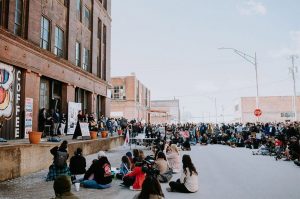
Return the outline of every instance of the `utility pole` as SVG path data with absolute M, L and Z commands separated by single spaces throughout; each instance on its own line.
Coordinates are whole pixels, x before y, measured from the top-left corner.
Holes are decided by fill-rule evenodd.
M 215 120 L 216 124 L 218 124 L 218 119 L 217 106 L 217 99 L 215 96 L 215 102 L 214 100 L 215 104 L 215 115 L 216 113 Z
M 293 106 L 294 117 L 294 121 L 297 121 L 298 117 L 297 119 L 297 101 L 296 84 L 296 74 L 298 71 L 297 72 L 297 67 L 295 65 L 295 59 L 299 58 L 298 57 L 297 55 L 291 55 L 290 58 L 292 61 L 292 65 L 289 69 L 291 74 L 292 74 L 293 84 L 293 90 L 294 94 L 292 102 Z

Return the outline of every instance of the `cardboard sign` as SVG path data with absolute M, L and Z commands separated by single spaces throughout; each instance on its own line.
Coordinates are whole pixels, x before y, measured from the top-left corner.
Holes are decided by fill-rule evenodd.
M 80 122 L 79 125 L 80 123 L 80 129 L 83 137 L 86 136 L 90 136 L 89 129 L 89 123 Z

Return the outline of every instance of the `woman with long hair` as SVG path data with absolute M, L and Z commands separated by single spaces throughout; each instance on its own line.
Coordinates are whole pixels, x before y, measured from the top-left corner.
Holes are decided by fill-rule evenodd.
M 159 182 L 156 177 L 149 175 L 148 174 L 144 181 L 142 185 L 142 189 L 140 193 L 136 195 L 135 196 L 133 199 L 164 199 L 164 195 L 162 191 L 161 186 Z
M 183 171 L 180 178 L 176 182 L 172 181 L 169 184 L 170 188 L 167 188 L 167 191 L 172 192 L 191 193 L 197 192 L 198 190 L 198 174 L 194 165 L 191 160 L 190 156 L 185 154 L 182 158 L 183 170 Z
M 116 177 L 119 179 L 122 179 L 124 176 L 125 175 L 129 172 L 130 172 L 131 167 L 131 163 L 128 157 L 127 156 L 123 156 L 121 160 L 122 162 L 120 166 L 120 171 L 121 172 L 117 173 Z

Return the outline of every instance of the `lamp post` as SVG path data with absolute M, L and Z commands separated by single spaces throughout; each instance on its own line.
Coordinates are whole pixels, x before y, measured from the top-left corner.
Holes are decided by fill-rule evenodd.
M 232 50 L 233 52 L 241 57 L 253 65 L 254 65 L 255 69 L 256 81 L 256 109 L 259 109 L 259 92 L 258 77 L 258 73 L 257 66 L 258 68 L 257 59 L 256 53 L 255 51 L 254 57 L 247 54 L 241 51 L 234 48 L 229 48 L 221 47 L 223 48 L 219 48 L 219 50 Z M 256 120 L 259 121 L 259 117 L 256 117 Z

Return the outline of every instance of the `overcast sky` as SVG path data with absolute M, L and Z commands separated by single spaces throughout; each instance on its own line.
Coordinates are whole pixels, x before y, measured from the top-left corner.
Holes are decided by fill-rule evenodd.
M 232 47 L 254 56 L 256 51 L 258 60 L 260 96 L 293 95 L 292 83 L 288 68 L 292 65 L 288 57 L 292 54 L 300 54 L 300 0 L 294 0 L 147 0 L 112 0 L 112 76 L 123 75 L 129 75 L 132 71 L 136 74 L 138 79 L 151 90 L 152 99 L 171 99 L 175 97 L 180 99 L 181 108 L 191 113 L 195 118 L 214 114 L 214 104 L 212 98 L 217 97 L 218 112 L 222 114 L 222 105 L 227 119 L 231 118 L 235 102 L 239 97 L 256 95 L 254 66 L 247 62 L 231 51 L 217 49 L 221 47 Z M 300 80 L 298 72 L 297 76 L 298 94 L 300 91 Z M 300 58 L 295 62 L 299 66 Z

